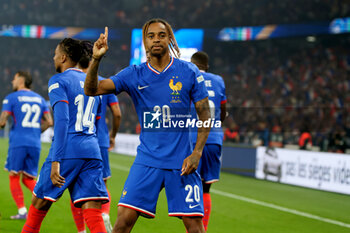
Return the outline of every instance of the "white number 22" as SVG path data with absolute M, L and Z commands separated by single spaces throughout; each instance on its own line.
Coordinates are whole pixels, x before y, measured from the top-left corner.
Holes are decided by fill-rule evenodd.
M 41 107 L 40 109 L 39 105 L 35 104 L 31 105 L 26 103 L 21 106 L 21 111 L 25 113 L 26 113 L 22 121 L 22 127 L 31 128 L 40 128 L 39 117 L 41 113 Z M 30 120 L 33 112 L 34 114 L 34 115 L 31 121 Z

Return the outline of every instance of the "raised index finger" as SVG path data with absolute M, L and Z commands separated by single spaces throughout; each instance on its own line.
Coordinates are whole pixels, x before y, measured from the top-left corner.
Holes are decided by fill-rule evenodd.
M 108 27 L 105 27 L 105 33 L 104 34 L 106 39 L 108 39 Z

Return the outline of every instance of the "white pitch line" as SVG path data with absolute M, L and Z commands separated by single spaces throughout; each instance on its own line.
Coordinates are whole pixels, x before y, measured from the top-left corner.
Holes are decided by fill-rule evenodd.
M 275 209 L 281 211 L 297 215 L 316 220 L 340 226 L 347 228 L 350 228 L 350 224 L 335 220 L 322 217 L 304 212 L 293 209 L 288 208 L 265 202 L 242 196 L 226 192 L 221 191 L 216 189 L 211 189 L 211 192 L 216 194 L 219 195 L 239 200 L 258 205 L 266 207 Z M 127 167 L 114 164 L 110 164 L 111 167 L 117 169 L 128 172 L 129 168 Z
M 301 216 L 313 219 L 324 222 L 329 223 L 348 228 L 350 228 L 350 224 L 322 217 L 304 212 L 293 209 L 287 208 L 273 204 L 261 201 L 256 200 L 251 198 L 249 198 L 218 190 L 214 189 L 211 189 L 211 192 L 219 195 L 239 200 L 258 205 L 275 209 L 281 211 Z

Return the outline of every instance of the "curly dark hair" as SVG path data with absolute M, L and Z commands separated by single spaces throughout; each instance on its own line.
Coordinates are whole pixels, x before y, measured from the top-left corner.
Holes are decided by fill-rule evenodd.
M 193 62 L 198 68 L 202 70 L 207 71 L 209 67 L 209 58 L 208 54 L 202 51 L 197 51 L 199 52 L 194 53 L 191 58 L 191 62 Z
M 90 60 L 91 60 L 93 51 L 93 43 L 89 41 L 85 40 L 83 41 L 80 42 L 80 43 L 82 47 L 83 51 L 81 58 L 78 62 L 82 69 L 88 68 Z
M 65 38 L 59 43 L 60 47 L 67 56 L 74 62 L 78 63 L 82 56 L 83 52 L 82 45 L 81 47 L 80 41 L 72 38 Z

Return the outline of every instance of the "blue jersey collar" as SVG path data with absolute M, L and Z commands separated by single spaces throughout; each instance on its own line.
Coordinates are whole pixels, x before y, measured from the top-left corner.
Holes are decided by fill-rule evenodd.
M 69 68 L 64 71 L 73 70 L 80 72 L 84 72 L 80 69 L 76 68 Z
M 147 65 L 150 70 L 159 75 L 161 73 L 163 73 L 167 71 L 171 66 L 173 63 L 174 59 L 171 55 L 171 59 L 169 63 L 162 72 L 160 72 L 151 66 L 149 62 L 147 62 Z

